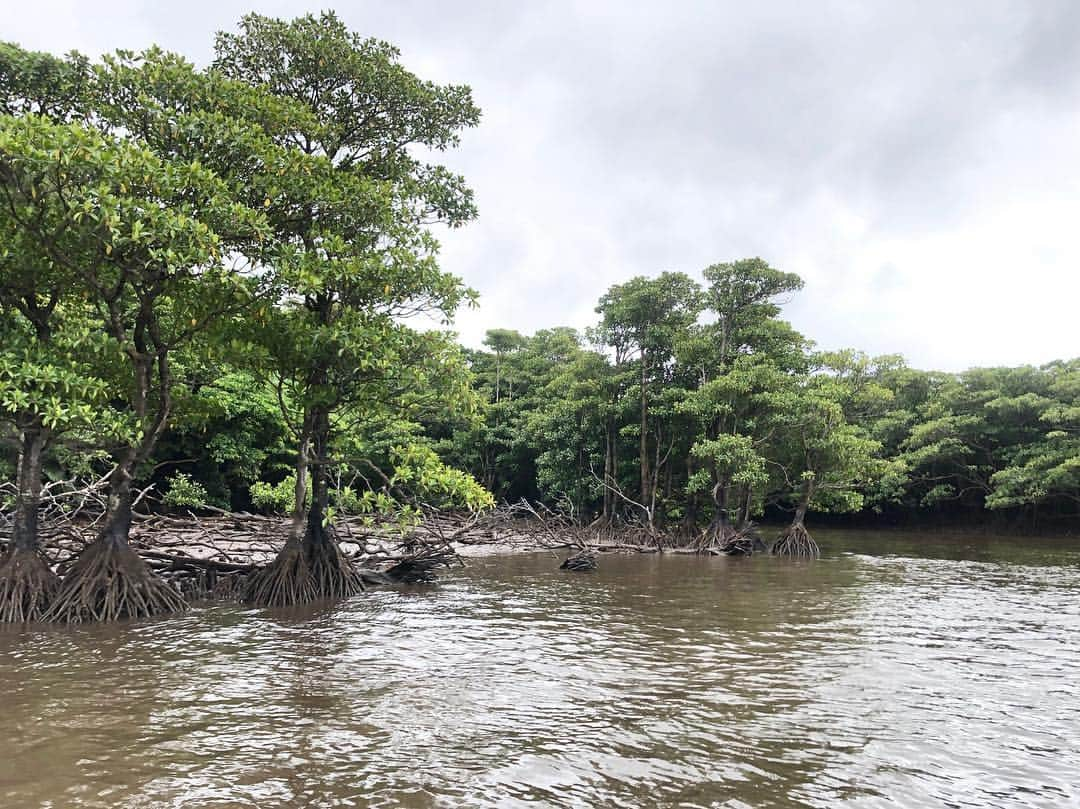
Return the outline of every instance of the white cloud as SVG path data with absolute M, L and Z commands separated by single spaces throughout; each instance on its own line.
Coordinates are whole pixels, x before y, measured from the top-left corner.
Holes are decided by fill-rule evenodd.
M 485 119 L 446 160 L 476 188 L 480 219 L 443 235 L 443 264 L 482 292 L 481 309 L 461 314 L 457 328 L 475 345 L 488 327 L 535 328 L 591 324 L 596 300 L 611 283 L 667 269 L 696 273 L 710 263 L 757 254 L 805 277 L 808 286 L 787 309 L 793 323 L 823 346 L 905 353 L 914 365 L 955 370 L 972 365 L 1035 362 L 1080 354 L 1080 334 L 1073 311 L 1080 296 L 1080 187 L 1080 5 L 1065 0 L 895 4 L 655 2 L 452 2 L 342 3 L 338 11 L 353 28 L 398 43 L 408 66 L 435 80 L 470 83 Z M 217 28 L 229 27 L 253 5 L 260 12 L 290 17 L 325 4 L 194 0 L 184 4 L 50 1 L 11 6 L 2 36 L 39 49 L 99 51 L 156 42 L 205 62 Z

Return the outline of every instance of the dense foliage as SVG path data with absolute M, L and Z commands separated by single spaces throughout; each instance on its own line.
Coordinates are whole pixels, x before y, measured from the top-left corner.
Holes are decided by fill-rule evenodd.
M 499 499 L 541 498 L 573 510 L 582 520 L 633 521 L 656 530 L 689 524 L 722 530 L 760 518 L 785 519 L 803 509 L 823 515 L 851 514 L 875 522 L 962 521 L 995 522 L 1001 527 L 1070 529 L 1080 511 L 1080 358 L 1037 367 L 983 368 L 952 374 L 912 370 L 897 356 L 871 357 L 854 351 L 822 352 L 780 318 L 780 305 L 803 286 L 801 279 L 753 259 L 706 267 L 704 287 L 682 274 L 667 273 L 614 286 L 598 300 L 598 326 L 581 334 L 569 329 L 543 330 L 530 337 L 506 330 L 491 330 L 483 350 L 468 352 L 477 390 L 488 402 L 484 424 L 429 424 L 448 463 L 472 471 Z
M 424 440 L 418 419 L 477 410 L 462 354 L 447 331 L 412 326 L 417 314 L 447 321 L 474 293 L 439 267 L 432 225 L 459 226 L 476 215 L 465 180 L 417 155 L 443 151 L 480 118 L 468 87 L 424 82 L 402 66 L 395 47 L 351 33 L 332 12 L 285 21 L 248 14 L 235 32 L 218 34 L 214 62 L 205 70 L 158 48 L 108 55 L 96 63 L 76 55 L 59 58 L 0 44 L 0 412 L 10 445 L 5 461 L 16 477 L 14 534 L 0 566 L 0 606 L 10 618 L 43 617 L 64 621 L 146 615 L 183 606 L 127 546 L 133 510 L 153 484 L 162 508 L 258 505 L 292 510 L 293 530 L 283 556 L 289 587 L 255 588 L 252 600 L 288 602 L 351 592 L 360 583 L 337 551 L 332 522 L 340 509 L 387 512 L 412 520 L 422 505 L 482 508 L 492 499 L 471 477 L 446 467 Z M 43 481 L 55 477 L 98 478 L 109 496 L 98 539 L 81 554 L 60 585 L 36 555 Z

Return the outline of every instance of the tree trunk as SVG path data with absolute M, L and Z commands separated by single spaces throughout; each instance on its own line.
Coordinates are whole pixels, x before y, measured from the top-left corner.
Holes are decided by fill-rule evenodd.
M 37 419 L 30 425 L 23 428 L 22 435 L 22 443 L 17 476 L 17 494 L 12 537 L 12 546 L 23 550 L 36 551 L 38 547 L 38 527 L 42 481 L 43 452 L 47 441 L 47 433 Z
M 805 516 L 808 510 L 808 506 L 813 494 L 814 488 L 812 482 L 807 481 L 803 487 L 803 491 L 796 509 L 794 517 L 792 522 L 792 526 L 797 526 L 804 525 Z
M 44 619 L 65 623 L 145 618 L 185 610 L 187 605 L 177 590 L 151 571 L 128 543 L 132 519 L 134 476 L 140 464 L 150 458 L 158 440 L 166 428 L 171 411 L 171 372 L 167 346 L 161 341 L 152 296 L 141 301 L 132 336 L 132 347 L 127 351 L 132 364 L 134 386 L 131 407 L 142 428 L 141 438 L 134 444 L 125 448 L 109 477 L 109 499 L 103 526 L 96 541 L 82 551 L 65 576 Z M 113 321 L 112 335 L 120 343 L 126 342 L 126 334 L 119 321 Z M 156 402 L 151 397 L 151 390 L 156 390 Z
M 109 478 L 109 498 L 104 522 L 98 539 L 112 544 L 127 545 L 132 519 L 133 496 L 132 483 L 134 472 L 134 460 L 133 453 L 127 453 L 114 469 Z
M 48 433 L 36 419 L 22 429 L 22 443 L 17 474 L 17 495 L 11 543 L 7 551 L 0 555 L 0 623 L 21 623 L 42 620 L 59 585 L 59 580 L 41 555 L 39 549 L 38 524 L 42 483 L 42 456 Z
M 727 521 L 727 507 L 728 485 L 727 479 L 722 477 L 716 477 L 712 490 L 712 496 L 714 508 L 714 514 L 713 521 Z
M 330 425 L 329 414 L 325 406 L 316 406 L 313 410 L 311 448 L 313 462 L 311 466 L 311 503 L 307 513 L 307 530 L 305 534 L 305 540 L 317 544 L 324 542 L 327 536 L 326 525 L 329 502 L 329 471 L 327 461 L 328 457 Z
M 575 518 L 578 524 L 584 525 L 585 512 L 585 494 L 580 483 L 575 488 Z M 576 479 L 578 482 L 586 480 L 584 473 L 585 455 L 585 447 L 583 442 L 579 442 L 577 450 Z M 579 416 L 578 435 L 582 435 L 582 420 Z
M 604 480 L 603 495 L 603 521 L 605 525 L 610 525 L 613 519 L 614 494 L 609 484 L 614 480 L 614 465 L 613 426 L 610 421 L 606 424 L 605 435 L 605 452 L 603 476 Z
M 818 545 L 806 529 L 804 523 L 806 513 L 814 492 L 814 485 L 813 480 L 807 480 L 804 484 L 802 493 L 791 524 L 784 531 L 774 544 L 771 550 L 773 554 L 780 555 L 817 557 L 820 552 Z
M 710 541 L 724 542 L 733 532 L 730 523 L 727 506 L 729 484 L 726 478 L 719 478 L 713 486 L 712 493 L 714 512 L 708 531 Z
M 685 524 L 692 529 L 696 529 L 699 513 L 699 499 L 697 491 L 688 493 L 687 500 L 687 508 L 685 518 Z M 694 474 L 693 461 L 693 456 L 688 454 L 686 458 L 686 471 L 687 481 L 690 481 Z
M 289 540 L 299 542 L 302 538 L 306 527 L 308 479 L 310 444 L 310 419 L 306 417 L 301 432 L 295 467 L 294 499 L 289 536 Z
M 363 590 L 363 583 L 349 561 L 342 555 L 329 526 L 329 456 L 331 425 L 331 406 L 323 401 L 306 408 L 297 462 L 296 500 L 290 536 L 284 547 L 270 564 L 250 577 L 243 600 L 269 606 L 285 606 L 325 598 L 346 597 Z M 330 382 L 329 367 L 323 363 L 315 363 L 306 380 L 308 391 L 324 394 Z M 305 304 L 318 316 L 321 325 L 333 323 L 333 298 L 328 294 L 320 294 Z M 310 473 L 310 506 L 305 510 L 307 472 Z M 305 238 L 305 246 L 311 251 L 315 246 Z
M 741 498 L 741 505 L 738 524 L 740 530 L 748 526 L 751 520 L 751 516 L 753 503 L 753 488 L 748 485 L 743 487 L 744 491 Z
M 647 417 L 648 413 L 647 398 L 647 355 L 642 349 L 641 360 L 640 403 L 640 427 L 639 450 L 641 502 L 646 508 L 650 508 L 651 494 L 650 488 L 651 479 L 647 440 Z
M 329 409 L 324 405 L 316 405 L 312 410 L 311 449 L 311 499 L 303 541 L 302 556 L 308 579 L 306 589 L 311 599 L 346 598 L 365 589 L 362 580 L 349 561 L 342 553 L 329 524 L 329 494 L 330 480 L 329 459 L 331 426 Z

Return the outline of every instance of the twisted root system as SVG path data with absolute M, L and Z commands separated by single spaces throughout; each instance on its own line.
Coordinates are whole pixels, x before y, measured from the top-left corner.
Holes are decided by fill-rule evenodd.
M 791 525 L 787 528 L 772 547 L 771 552 L 775 555 L 780 555 L 804 557 L 816 557 L 820 555 L 820 548 L 801 522 Z
M 169 584 L 152 572 L 134 550 L 124 541 L 105 536 L 88 546 L 80 555 L 65 576 L 50 606 L 44 616 L 45 620 L 63 623 L 75 623 L 143 618 L 184 611 L 187 605 L 180 593 Z
M 13 546 L 0 557 L 0 623 L 22 623 L 42 620 L 60 584 L 59 579 L 38 552 L 31 549 Z
M 273 562 L 250 577 L 243 599 L 246 602 L 263 606 L 287 606 L 325 599 L 343 599 L 365 590 L 361 576 L 341 551 L 337 543 L 328 535 L 313 537 L 309 534 L 302 543 L 294 539 L 289 540 Z

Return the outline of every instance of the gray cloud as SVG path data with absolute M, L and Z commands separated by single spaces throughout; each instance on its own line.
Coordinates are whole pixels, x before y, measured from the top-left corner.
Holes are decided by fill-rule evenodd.
M 851 3 L 605 2 L 454 2 L 340 3 L 338 12 L 357 30 L 398 43 L 409 66 L 429 78 L 470 83 L 485 119 L 446 160 L 475 186 L 482 216 L 467 228 L 444 234 L 444 264 L 482 292 L 482 306 L 458 319 L 465 340 L 477 343 L 486 327 L 508 326 L 528 331 L 553 324 L 588 325 L 596 299 L 611 283 L 672 268 L 693 273 L 714 262 L 755 254 L 806 277 L 807 289 L 786 308 L 794 323 L 825 347 L 850 345 L 878 352 L 904 352 L 915 365 L 949 368 L 991 363 L 1037 362 L 1080 353 L 1072 311 L 1080 291 L 1080 247 L 1074 234 L 1080 201 L 1080 5 L 1070 2 Z M 92 52 L 156 42 L 203 62 L 209 56 L 214 29 L 231 26 L 249 7 L 286 17 L 318 8 L 318 4 L 194 0 L 185 4 L 46 0 L 8 13 L 3 36 L 57 52 L 74 46 Z

